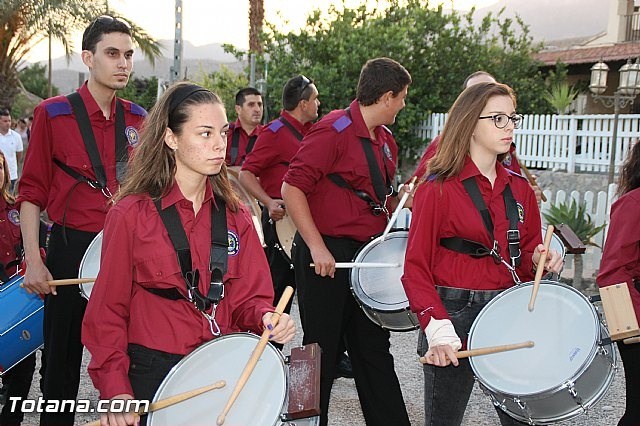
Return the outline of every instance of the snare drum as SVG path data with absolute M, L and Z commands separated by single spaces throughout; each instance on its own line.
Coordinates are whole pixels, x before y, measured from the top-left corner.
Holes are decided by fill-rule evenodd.
M 616 355 L 611 343 L 602 344 L 608 337 L 607 329 L 601 324 L 596 311 L 587 298 L 574 288 L 552 281 L 542 280 L 533 312 L 529 312 L 527 308 L 532 291 L 532 282 L 510 288 L 489 302 L 478 315 L 470 330 L 468 344 L 469 349 L 515 343 L 531 340 L 535 343 L 535 347 L 470 358 L 470 364 L 480 385 L 491 397 L 494 403 L 513 418 L 532 424 L 549 424 L 569 419 L 583 412 L 601 399 L 612 382 L 616 365 Z
M 248 208 L 251 215 L 255 230 L 258 235 L 260 242 L 263 247 L 265 246 L 264 240 L 264 236 L 261 223 L 261 210 L 255 198 L 249 194 L 247 190 L 242 186 L 238 178 L 238 173 L 237 169 L 228 168 L 228 178 L 233 189 L 239 197 L 242 203 Z
M 564 244 L 560 238 L 553 232 L 550 245 L 550 249 L 555 249 L 561 256 L 564 261 L 566 254 L 566 249 Z M 542 232 L 542 236 L 543 242 L 545 237 L 547 228 L 546 226 L 542 226 L 541 230 Z M 556 274 L 551 275 L 547 276 L 555 279 L 559 278 L 563 270 Z
M 169 373 L 161 384 L 154 398 L 153 402 L 187 391 L 209 385 L 220 380 L 226 381 L 226 387 L 191 398 L 179 404 L 148 414 L 147 426 L 157 425 L 188 426 L 200 424 L 214 424 L 218 415 L 222 412 L 253 350 L 259 341 L 259 337 L 248 333 L 238 333 L 219 337 L 201 346 L 179 362 Z M 289 390 L 286 364 L 281 352 L 268 343 L 253 372 L 226 417 L 225 424 L 232 425 L 289 425 L 281 421 L 289 392 L 299 392 L 308 390 Z M 319 417 L 314 417 L 302 420 L 296 420 L 290 424 L 311 426 L 319 424 Z
M 290 216 L 286 212 L 283 218 L 275 222 L 275 228 L 277 240 L 276 248 L 278 248 L 289 264 L 293 265 L 291 258 L 291 253 L 293 242 L 297 229 Z
M 103 236 L 102 230 L 93 240 L 88 247 L 80 263 L 79 274 L 78 278 L 94 278 L 98 275 L 100 266 L 101 252 Z M 94 282 L 80 284 L 80 291 L 82 296 L 89 300 L 94 285 Z
M 43 345 L 43 329 L 44 305 L 43 300 L 38 294 L 29 294 L 25 289 L 20 287 L 24 280 L 23 276 L 15 276 L 0 286 L 0 336 L 0 376 L 37 350 Z
M 386 329 L 393 331 L 409 331 L 419 328 L 419 323 L 415 314 L 410 311 L 408 300 L 401 281 L 408 236 L 408 231 L 391 231 L 383 242 L 381 236 L 377 237 L 362 247 L 355 256 L 354 262 L 371 262 L 398 263 L 401 267 L 389 268 L 352 268 L 350 278 L 352 292 L 356 300 L 365 313 L 373 322 Z

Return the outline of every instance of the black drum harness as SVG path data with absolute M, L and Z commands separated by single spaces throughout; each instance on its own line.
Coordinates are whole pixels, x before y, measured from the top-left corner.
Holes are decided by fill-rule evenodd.
M 71 105 L 87 152 L 96 178 L 95 180 L 88 178 L 55 158 L 52 161 L 68 175 L 77 181 L 68 193 L 62 221 L 64 243 L 67 241 L 65 230 L 66 214 L 73 192 L 78 184 L 85 183 L 91 187 L 100 190 L 107 199 L 113 197 L 107 185 L 106 173 L 97 147 L 96 141 L 86 107 L 79 93 L 75 92 L 65 96 Z M 116 98 L 115 131 L 116 177 L 119 183 L 122 183 L 126 175 L 128 162 L 127 140 L 125 134 L 125 125 L 124 108 L 121 102 Z
M 233 131 L 230 152 L 230 164 L 235 165 L 239 152 L 239 142 L 240 136 L 241 126 L 238 127 L 234 127 Z M 249 137 L 247 146 L 245 150 L 245 155 L 251 152 L 254 146 L 257 139 L 257 134 Z
M 371 140 L 365 137 L 361 137 L 360 140 L 368 164 L 372 185 L 375 192 L 376 199 L 372 198 L 367 192 L 353 188 L 342 176 L 336 173 L 327 174 L 328 179 L 341 188 L 345 188 L 353 192 L 356 196 L 369 204 L 373 215 L 378 216 L 384 213 L 389 220 L 389 213 L 386 207 L 386 201 L 389 196 L 394 194 L 390 176 L 389 175 L 383 153 L 382 157 L 385 176 L 384 181 L 373 150 Z M 350 109 L 346 108 L 346 115 L 351 119 Z
M 519 218 L 518 209 L 516 202 L 509 185 L 507 184 L 502 194 L 505 205 L 506 216 L 509 221 L 509 228 L 507 235 L 510 263 L 504 260 L 500 253 L 500 248 L 493 232 L 494 226 L 488 209 L 478 187 L 475 177 L 471 177 L 462 181 L 463 185 L 481 216 L 485 226 L 493 243 L 493 247 L 489 248 L 480 243 L 459 237 L 440 238 L 440 245 L 450 250 L 469 255 L 475 258 L 485 257 L 491 255 L 495 263 L 505 265 L 510 272 L 516 285 L 521 283 L 515 268 L 520 265 L 521 258 L 520 243 L 520 233 L 518 227 Z
M 149 292 L 170 300 L 179 300 L 186 299 L 194 305 L 208 321 L 213 336 L 219 336 L 221 332 L 219 327 L 215 320 L 216 308 L 224 297 L 224 276 L 228 267 L 228 232 L 226 216 L 226 202 L 220 197 L 215 194 L 215 205 L 211 205 L 211 239 L 209 269 L 211 273 L 211 280 L 208 292 L 205 296 L 198 290 L 199 276 L 199 269 L 192 269 L 192 259 L 188 240 L 175 205 L 170 206 L 163 210 L 161 206 L 161 199 L 154 202 L 176 252 L 182 275 L 186 283 L 187 293 L 187 298 L 176 288 L 165 289 L 145 288 Z M 205 312 L 212 307 L 212 314 Z

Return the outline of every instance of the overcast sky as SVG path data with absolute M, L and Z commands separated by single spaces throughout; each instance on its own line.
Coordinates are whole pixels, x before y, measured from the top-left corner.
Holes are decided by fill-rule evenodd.
M 189 41 L 197 46 L 212 43 L 230 43 L 241 49 L 248 49 L 248 1 L 236 0 L 182 0 L 183 14 L 183 40 Z M 124 17 L 141 26 L 157 39 L 173 39 L 175 24 L 174 14 L 175 0 L 110 0 L 110 6 Z M 268 22 L 279 23 L 280 29 L 293 30 L 303 26 L 309 13 L 314 9 L 328 10 L 331 4 L 341 5 L 343 0 L 264 0 L 265 18 Z M 445 7 L 450 8 L 452 4 L 455 9 L 468 10 L 474 5 L 479 8 L 500 2 L 502 0 L 442 0 Z M 32 61 L 39 61 L 47 59 L 47 43 L 43 42 L 34 49 L 27 60 Z M 364 2 L 370 5 L 375 5 L 376 0 L 344 0 L 348 7 L 354 7 Z M 54 43 L 53 58 L 65 54 L 60 43 Z M 74 37 L 74 47 L 79 50 L 81 42 L 81 33 Z M 385 0 L 379 0 L 380 5 L 386 4 Z M 439 1 L 430 1 L 435 6 Z

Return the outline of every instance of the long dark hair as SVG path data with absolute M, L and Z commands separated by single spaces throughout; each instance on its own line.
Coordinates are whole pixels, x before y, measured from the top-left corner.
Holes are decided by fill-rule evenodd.
M 189 83 L 182 82 L 174 85 L 167 90 L 156 103 L 145 120 L 141 132 L 139 145 L 135 149 L 129 168 L 128 176 L 123 184 L 119 193 L 115 195 L 114 202 L 128 195 L 145 193 L 155 200 L 159 199 L 170 190 L 176 171 L 175 153 L 164 143 L 164 137 L 167 129 L 171 129 L 176 136 L 182 134 L 184 123 L 188 121 L 192 107 L 197 105 L 206 104 L 223 105 L 219 97 L 208 90 Z M 220 173 L 209 178 L 213 186 L 214 193 L 222 197 L 231 211 L 237 211 L 239 204 L 239 200 L 232 188 L 227 175 L 226 167 L 223 163 Z M 185 91 L 193 91 L 188 97 L 178 100 Z
M 629 156 L 623 165 L 621 171 L 618 184 L 617 195 L 621 196 L 632 190 L 640 187 L 640 140 L 636 140 Z
M 15 204 L 15 199 L 14 195 L 10 191 L 10 180 L 8 164 L 6 158 L 2 152 L 0 152 L 0 160 L 3 164 L 4 170 L 4 178 L 2 182 L 0 182 L 0 191 L 1 195 L 5 201 L 9 204 Z

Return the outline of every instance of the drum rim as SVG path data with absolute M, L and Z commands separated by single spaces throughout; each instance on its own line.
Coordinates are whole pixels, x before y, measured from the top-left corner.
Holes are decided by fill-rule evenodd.
M 160 394 L 166 387 L 167 383 L 180 367 L 189 361 L 188 358 L 197 353 L 203 351 L 208 347 L 219 341 L 237 337 L 248 337 L 256 341 L 256 343 L 260 340 L 260 336 L 247 332 L 234 332 L 217 337 L 199 346 L 190 353 L 182 358 L 167 374 L 156 391 L 151 402 L 157 402 Z M 286 362 L 282 353 L 269 342 L 264 350 L 270 350 L 276 357 L 282 367 L 282 371 L 284 379 L 284 397 L 280 410 L 281 415 L 285 409 L 286 397 L 289 391 L 288 372 L 286 369 Z M 147 425 L 151 422 L 154 412 L 149 412 L 147 419 Z M 276 426 L 280 421 L 279 415 L 275 422 L 272 426 Z
M 362 299 L 370 300 L 380 305 L 389 306 L 397 306 L 404 302 L 408 303 L 408 298 L 405 293 L 406 300 L 392 305 L 385 305 L 369 297 L 362 289 L 358 275 L 358 268 L 352 268 L 349 281 L 350 289 L 354 297 L 361 306 L 364 302 Z M 362 246 L 358 250 L 353 258 L 353 262 L 361 262 L 364 256 L 380 244 L 382 238 L 382 234 L 380 234 Z M 385 241 L 396 238 L 401 238 L 406 236 L 407 240 L 409 231 L 403 229 L 401 230 L 393 231 L 389 232 L 385 239 Z M 410 308 L 403 307 L 386 310 L 371 307 L 373 306 L 365 305 L 369 308 L 377 312 L 386 313 L 400 313 L 406 310 L 410 310 Z M 357 286 L 353 284 L 356 282 Z M 366 297 L 361 297 L 362 295 Z
M 469 360 L 473 373 L 477 380 L 490 390 L 503 395 L 520 396 L 536 396 L 563 389 L 564 385 L 557 385 L 537 392 L 513 394 L 505 391 L 496 389 L 492 386 L 487 384 L 478 372 L 472 356 Z M 540 285 L 554 285 L 568 289 L 577 295 L 590 306 L 592 307 L 591 311 L 596 326 L 596 330 L 600 330 L 600 337 L 602 337 L 603 328 L 605 332 L 604 338 L 608 335 L 607 331 L 598 318 L 597 313 L 588 298 L 576 289 L 563 283 L 551 280 L 541 280 Z M 498 295 L 485 305 L 474 321 L 468 333 L 468 342 L 469 344 L 482 312 L 507 294 L 522 288 L 532 286 L 532 282 L 525 282 L 511 287 Z M 581 376 L 588 368 L 597 355 L 598 349 L 598 339 L 595 340 L 586 359 L 565 382 L 572 381 L 575 383 L 574 379 Z
M 103 238 L 103 231 L 101 230 L 94 238 L 89 245 L 86 250 L 82 257 L 78 271 L 78 278 L 84 278 L 83 270 L 87 261 L 88 257 L 87 257 L 90 252 L 94 253 L 93 252 L 95 246 L 98 246 L 98 241 L 100 242 L 99 246 L 101 251 L 101 249 Z M 84 283 L 79 285 L 80 291 L 81 296 L 88 300 L 89 300 L 91 292 L 85 292 L 84 287 L 87 286 L 88 288 L 90 283 L 92 289 L 95 282 L 89 283 Z M 99 272 L 99 264 L 98 262 L 98 274 Z

